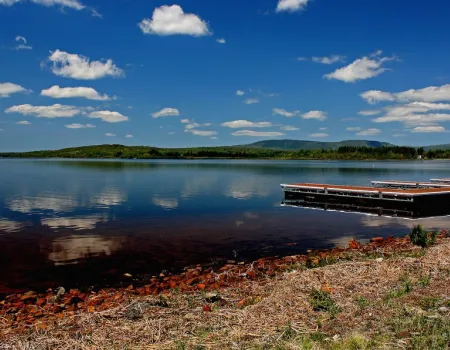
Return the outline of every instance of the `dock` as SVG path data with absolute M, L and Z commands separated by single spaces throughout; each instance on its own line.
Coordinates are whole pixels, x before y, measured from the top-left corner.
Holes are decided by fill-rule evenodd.
M 306 183 L 286 184 L 281 185 L 285 195 L 285 200 L 298 200 L 307 202 L 336 204 L 349 205 L 371 208 L 383 208 L 389 211 L 400 211 L 413 212 L 418 216 L 429 216 L 448 215 L 450 212 L 450 186 L 426 187 L 412 187 L 413 182 L 401 182 L 410 184 L 411 188 L 406 185 L 402 187 L 389 188 L 385 188 L 323 184 Z
M 447 182 L 443 182 L 442 179 L 433 179 L 429 182 L 425 182 L 405 181 L 387 180 L 375 181 L 371 181 L 373 186 L 379 188 L 389 188 L 406 189 L 429 188 L 450 188 L 450 180 Z

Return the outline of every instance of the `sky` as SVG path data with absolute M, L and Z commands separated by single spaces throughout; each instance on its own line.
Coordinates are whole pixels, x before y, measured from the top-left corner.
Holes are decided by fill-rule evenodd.
M 154 0 L 0 0 L 0 151 L 18 151 L 48 149 L 97 144 L 149 145 L 163 147 L 214 146 L 244 144 L 267 139 L 286 139 L 336 141 L 353 139 L 376 140 L 402 145 L 430 145 L 450 142 L 450 22 L 448 18 L 450 2 L 443 0 L 416 1 L 382 0 L 370 4 L 360 0 L 263 0 L 253 1 L 231 0 L 175 0 L 171 2 Z

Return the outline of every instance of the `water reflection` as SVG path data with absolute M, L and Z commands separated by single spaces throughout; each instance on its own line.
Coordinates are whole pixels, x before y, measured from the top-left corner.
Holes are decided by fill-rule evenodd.
M 12 233 L 20 231 L 24 226 L 24 224 L 22 223 L 6 219 L 1 219 L 0 217 L 0 233 L 1 235 L 1 231 L 8 233 Z
M 58 212 L 65 212 L 73 210 L 76 206 L 75 199 L 62 196 L 58 196 L 58 197 L 46 195 L 40 195 L 42 196 L 20 198 L 12 199 L 7 203 L 7 207 L 12 211 L 14 211 L 27 214 L 33 212 L 51 211 Z
M 351 238 L 363 240 L 373 236 L 405 235 L 414 224 L 422 223 L 425 227 L 446 228 L 450 226 L 450 217 L 414 220 L 350 214 L 337 211 L 311 210 L 279 206 L 283 196 L 279 183 L 312 182 L 360 185 L 370 185 L 370 180 L 384 179 L 425 181 L 432 177 L 441 178 L 450 177 L 450 162 L 349 162 L 273 161 L 112 161 L 0 160 L 0 218 L 0 264 L 4 273 L 0 275 L 0 287 L 25 288 L 30 285 L 45 286 L 78 284 L 120 280 L 123 273 L 158 273 L 163 269 L 178 269 L 190 264 L 209 263 L 218 259 L 253 259 L 264 255 L 293 254 L 311 249 L 332 247 L 336 244 L 347 245 Z
M 92 216 L 80 217 L 65 217 L 45 218 L 41 220 L 42 225 L 47 226 L 53 229 L 66 228 L 70 228 L 76 230 L 76 231 L 81 230 L 90 230 L 95 229 L 98 223 L 107 222 L 107 216 L 97 215 L 90 215 Z
M 121 248 L 122 243 L 120 239 L 115 239 L 107 238 L 95 235 L 84 236 L 78 235 L 75 235 L 56 239 L 52 242 L 52 252 L 48 255 L 48 259 L 53 262 L 57 266 L 71 264 L 76 264 L 85 259 L 97 257 L 101 255 L 109 256 Z

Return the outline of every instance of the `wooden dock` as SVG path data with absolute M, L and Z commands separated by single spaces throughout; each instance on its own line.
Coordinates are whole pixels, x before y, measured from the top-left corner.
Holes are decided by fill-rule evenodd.
M 372 185 L 378 188 L 388 188 L 407 189 L 430 188 L 450 188 L 450 180 L 446 183 L 438 181 L 437 182 L 437 178 L 436 181 L 425 182 L 405 181 L 387 180 L 375 181 L 371 181 Z
M 418 216 L 439 215 L 447 215 L 450 211 L 450 186 L 432 188 L 430 187 L 423 187 L 383 188 L 356 186 L 333 185 L 329 184 L 298 183 L 296 184 L 282 184 L 281 186 L 285 196 L 285 200 L 300 200 L 323 203 L 325 202 L 376 208 L 384 208 L 387 210 L 394 210 L 412 212 L 417 213 Z

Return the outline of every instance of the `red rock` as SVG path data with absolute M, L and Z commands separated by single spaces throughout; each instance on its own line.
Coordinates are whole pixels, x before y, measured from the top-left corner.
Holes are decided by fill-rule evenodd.
M 212 312 L 212 310 L 210 306 L 209 305 L 205 305 L 202 307 L 203 311 L 208 312 Z
M 353 240 L 350 240 L 349 244 L 349 248 L 352 249 L 361 249 L 362 247 L 362 245 L 358 242 L 356 240 L 352 239 Z
M 197 288 L 200 290 L 204 290 L 206 288 L 205 284 L 204 284 L 200 283 L 202 284 L 197 284 Z
M 255 278 L 256 276 L 256 272 L 253 270 L 247 272 L 247 276 L 250 278 Z
M 380 237 L 377 237 L 370 239 L 370 242 L 373 243 L 382 243 L 384 240 L 384 238 Z

